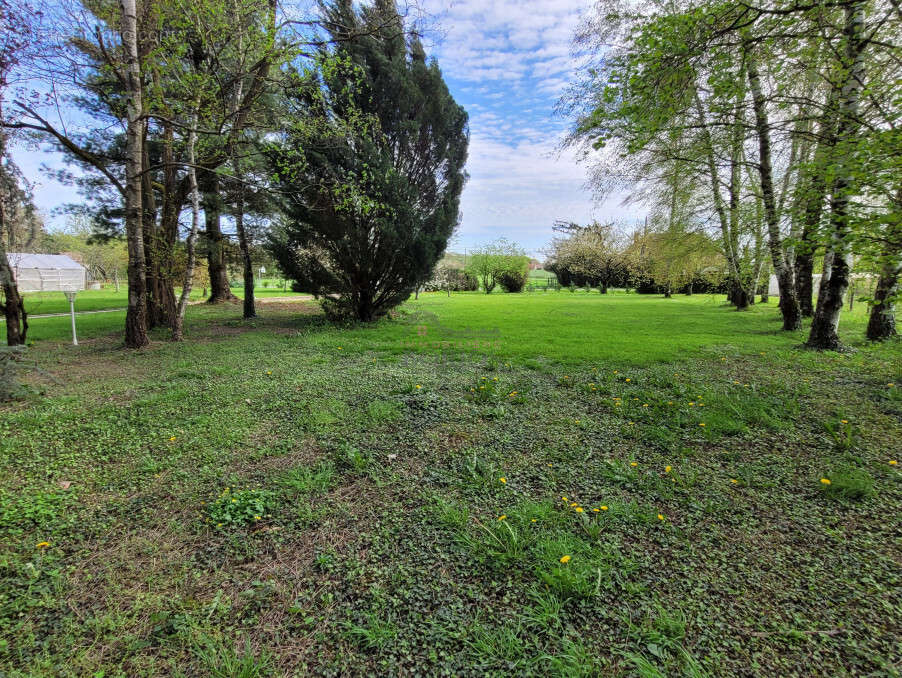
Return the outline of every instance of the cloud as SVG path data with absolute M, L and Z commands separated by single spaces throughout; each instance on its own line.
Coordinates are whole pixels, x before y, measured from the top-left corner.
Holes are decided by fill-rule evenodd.
M 455 96 L 470 112 L 471 141 L 468 168 L 471 177 L 462 197 L 462 224 L 455 247 L 471 247 L 503 235 L 517 241 L 535 253 L 551 240 L 553 223 L 557 218 L 583 222 L 596 219 L 627 217 L 628 211 L 616 205 L 596 205 L 591 192 L 585 188 L 587 173 L 571 152 L 556 152 L 568 121 L 554 117 L 555 103 L 572 81 L 579 64 L 569 47 L 581 13 L 589 9 L 592 0 L 426 0 L 425 8 L 437 18 L 443 36 L 432 48 Z

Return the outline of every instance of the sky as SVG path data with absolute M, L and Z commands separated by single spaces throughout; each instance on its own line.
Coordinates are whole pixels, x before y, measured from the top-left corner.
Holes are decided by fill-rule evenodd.
M 635 208 L 623 207 L 615 199 L 598 205 L 586 185 L 587 167 L 577 162 L 571 151 L 560 151 L 560 140 L 570 122 L 554 114 L 555 105 L 572 79 L 577 62 L 571 55 L 572 38 L 582 12 L 589 10 L 592 0 L 420 0 L 434 29 L 426 35 L 427 52 L 437 58 L 452 94 L 470 115 L 469 179 L 461 198 L 461 225 L 448 250 L 461 252 L 503 236 L 517 243 L 538 259 L 553 236 L 552 225 L 558 219 L 577 222 L 634 217 Z M 58 183 L 41 171 L 42 164 L 58 169 L 62 164 L 58 155 L 20 147 L 13 153 L 24 174 L 35 182 L 35 200 L 51 227 L 62 227 L 65 217 L 50 214 L 64 203 L 80 200 L 74 189 Z

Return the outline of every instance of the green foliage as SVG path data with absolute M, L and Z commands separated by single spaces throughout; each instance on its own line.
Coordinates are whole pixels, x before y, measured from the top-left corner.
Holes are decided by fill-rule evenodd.
M 489 295 L 500 283 L 507 292 L 521 292 L 528 278 L 530 260 L 522 248 L 504 238 L 500 238 L 473 251 L 466 269 L 467 273 L 478 279 L 484 292 Z
M 435 60 L 428 61 L 419 41 L 405 41 L 404 21 L 392 3 L 380 3 L 358 10 L 350 3 L 337 3 L 326 8 L 326 25 L 335 46 L 318 58 L 314 73 L 288 75 L 286 88 L 289 116 L 283 141 L 269 149 L 268 156 L 286 218 L 270 238 L 270 247 L 282 270 L 305 289 L 321 297 L 327 314 L 334 319 L 375 320 L 405 300 L 417 286 L 429 279 L 458 221 L 459 198 L 466 179 L 465 166 L 468 142 L 468 114 L 452 99 Z
M 243 490 L 226 487 L 214 501 L 210 502 L 207 508 L 209 522 L 217 527 L 225 528 L 242 526 L 259 522 L 266 516 L 271 504 L 271 498 L 269 493 L 258 489 Z

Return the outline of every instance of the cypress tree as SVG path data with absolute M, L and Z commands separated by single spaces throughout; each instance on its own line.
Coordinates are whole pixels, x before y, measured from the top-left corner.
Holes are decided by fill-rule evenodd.
M 293 74 L 286 89 L 284 134 L 268 151 L 275 187 L 285 218 L 270 236 L 270 249 L 285 273 L 297 282 L 296 288 L 317 294 L 329 315 L 371 322 L 408 298 L 420 281 L 429 278 L 458 222 L 460 195 L 467 177 L 465 170 L 469 133 L 467 112 L 451 97 L 435 59 L 429 61 L 419 40 L 409 37 L 394 2 L 382 0 L 358 10 L 347 0 L 341 0 L 327 8 L 325 24 L 332 47 L 323 50 L 311 72 Z

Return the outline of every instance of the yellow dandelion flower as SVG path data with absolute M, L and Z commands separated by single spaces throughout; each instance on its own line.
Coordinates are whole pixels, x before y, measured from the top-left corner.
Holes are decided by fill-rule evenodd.
M 255 516 L 254 515 L 254 519 L 257 521 L 261 520 L 261 516 L 257 516 L 259 515 Z
M 700 427 L 704 427 L 707 425 L 703 422 L 702 422 L 700 423 L 699 424 Z
M 169 439 L 170 442 L 172 442 L 176 440 L 176 436 L 171 436 Z
M 843 424 L 847 424 L 848 422 L 848 420 L 842 419 L 841 422 Z
M 272 371 L 267 371 L 267 375 L 272 375 Z
M 660 521 L 664 521 L 665 519 L 664 515 L 659 513 L 658 515 L 657 513 L 657 517 Z
M 889 465 L 893 465 L 894 466 L 898 464 L 898 461 L 896 460 L 891 460 L 887 463 L 889 463 Z
M 669 465 L 668 464 L 665 468 L 665 473 L 670 473 L 672 469 L 673 468 Z
M 618 370 L 614 370 L 613 373 L 614 374 L 618 374 L 619 372 Z
M 673 405 L 673 401 L 668 401 L 667 405 L 668 404 L 669 405 Z
M 584 512 L 584 510 L 583 508 L 578 506 L 579 507 L 574 508 L 575 512 L 580 513 Z
M 608 510 L 608 506 L 604 505 L 603 505 L 599 508 L 603 511 L 607 511 Z
M 506 484 L 506 477 L 500 477 L 499 480 L 502 484 Z
M 650 404 L 647 403 L 643 404 L 643 407 L 649 407 L 649 405 Z
M 738 484 L 739 481 L 736 479 L 731 478 L 730 481 L 733 484 Z
M 694 401 L 690 401 L 689 404 L 690 406 L 694 406 L 695 404 L 695 402 Z
M 568 498 L 566 496 L 562 496 L 562 501 L 567 502 L 568 500 Z
M 502 521 L 506 519 L 508 517 L 505 515 L 500 515 L 497 520 L 500 521 Z
M 626 378 L 625 382 L 626 381 L 627 382 L 631 382 L 631 378 Z
M 567 564 L 571 559 L 571 555 L 565 555 L 560 558 L 560 562 L 563 564 Z
M 538 520 L 534 518 L 532 519 L 531 520 L 532 523 L 536 523 L 537 521 Z
M 593 512 L 597 512 L 596 513 L 600 511 L 600 509 L 598 508 L 593 508 Z
M 633 467 L 634 467 L 638 466 L 638 462 L 632 461 L 634 462 L 630 462 L 630 466 Z
M 894 387 L 895 385 L 895 384 L 891 382 L 892 383 L 887 383 L 887 387 Z
M 577 502 L 571 502 L 570 505 L 571 507 L 575 507 L 579 505 L 578 504 Z
M 821 478 L 820 481 L 823 485 L 829 485 L 831 484 L 831 480 L 828 478 Z
M 40 549 L 44 549 L 50 546 L 50 543 L 46 541 L 40 541 L 42 542 L 38 542 L 35 546 L 35 548 Z

